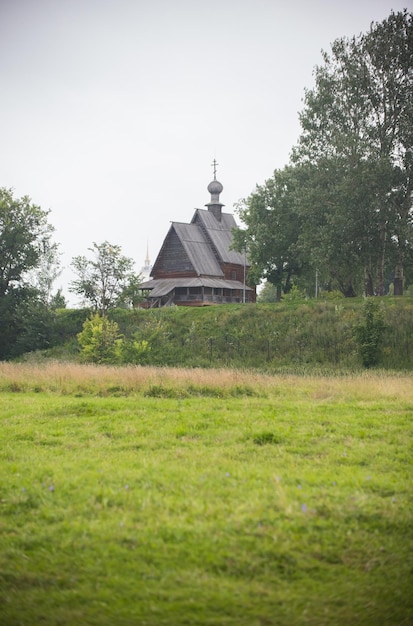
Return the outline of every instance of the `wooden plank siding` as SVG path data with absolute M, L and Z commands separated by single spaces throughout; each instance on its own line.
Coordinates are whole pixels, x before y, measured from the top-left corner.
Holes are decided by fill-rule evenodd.
M 173 227 L 171 227 L 159 254 L 152 272 L 155 278 L 185 276 L 197 276 L 196 271 L 187 254 L 182 243 Z

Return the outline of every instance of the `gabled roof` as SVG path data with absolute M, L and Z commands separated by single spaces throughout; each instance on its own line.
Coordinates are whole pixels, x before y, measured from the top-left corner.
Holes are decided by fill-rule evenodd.
M 197 225 L 192 223 L 190 224 L 173 222 L 172 225 L 184 248 L 198 276 L 207 275 L 221 277 L 223 273 L 215 257 L 214 253 L 204 235 L 201 228 Z
M 244 254 L 230 249 L 233 239 L 232 230 L 238 227 L 232 214 L 225 213 L 221 213 L 221 218 L 219 221 L 213 213 L 207 210 L 197 208 L 192 219 L 192 224 L 201 224 L 201 228 L 205 229 L 207 235 L 210 239 L 219 257 L 222 262 L 243 265 L 245 262 Z

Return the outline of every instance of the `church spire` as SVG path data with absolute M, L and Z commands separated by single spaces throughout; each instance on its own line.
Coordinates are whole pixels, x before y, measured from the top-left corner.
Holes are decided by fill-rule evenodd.
M 150 262 L 149 253 L 149 247 L 148 242 L 147 240 L 146 256 L 143 267 L 141 269 L 140 273 L 142 276 L 144 280 L 149 280 L 152 268 L 152 266 Z

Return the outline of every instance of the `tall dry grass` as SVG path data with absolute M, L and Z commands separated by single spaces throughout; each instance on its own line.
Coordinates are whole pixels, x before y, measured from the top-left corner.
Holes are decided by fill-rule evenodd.
M 50 392 L 60 394 L 125 395 L 144 394 L 165 396 L 183 393 L 198 393 L 208 395 L 267 395 L 309 398 L 319 401 L 333 399 L 373 400 L 388 399 L 413 402 L 413 374 L 391 374 L 381 371 L 369 371 L 353 374 L 334 376 L 302 376 L 285 374 L 267 375 L 254 372 L 228 369 L 206 369 L 162 368 L 139 366 L 116 367 L 56 362 L 41 364 L 17 363 L 0 362 L 0 391 L 25 392 Z
M 122 391 L 126 394 L 143 392 L 155 386 L 162 387 L 172 386 L 184 389 L 190 387 L 217 387 L 228 390 L 240 385 L 247 385 L 255 387 L 268 386 L 272 378 L 253 373 L 243 373 L 239 371 L 223 369 L 219 370 L 213 370 L 132 366 L 117 367 L 86 364 L 62 363 L 57 361 L 44 364 L 17 364 L 5 362 L 0 363 L 0 390 L 19 391 L 40 391 L 55 392 L 65 394 L 77 391 L 104 392 L 111 392 Z

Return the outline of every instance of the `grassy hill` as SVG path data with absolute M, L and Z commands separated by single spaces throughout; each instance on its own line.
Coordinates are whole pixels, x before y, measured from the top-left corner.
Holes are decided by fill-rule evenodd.
M 148 343 L 148 348 L 140 357 L 139 363 L 160 366 L 257 368 L 262 371 L 339 370 L 357 370 L 361 365 L 358 343 L 354 337 L 354 326 L 364 320 L 364 299 L 356 299 L 289 301 L 273 304 L 211 306 L 201 308 L 179 307 L 151 310 L 111 310 L 110 317 L 118 323 L 121 332 L 126 338 Z M 386 297 L 374 299 L 382 311 L 386 327 L 380 337 L 380 367 L 387 369 L 413 370 L 413 297 L 396 298 Z M 76 360 L 80 357 L 76 336 L 89 312 L 85 310 L 61 310 L 57 318 L 53 347 L 43 354 L 49 357 Z

